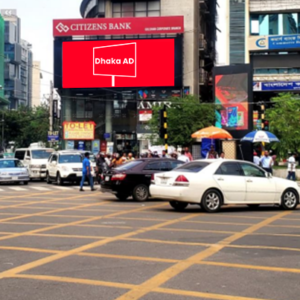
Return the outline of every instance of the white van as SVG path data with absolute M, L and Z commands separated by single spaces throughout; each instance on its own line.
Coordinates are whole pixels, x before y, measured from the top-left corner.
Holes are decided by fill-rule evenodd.
M 16 149 L 14 157 L 22 161 L 24 165 L 28 168 L 30 179 L 42 179 L 42 180 L 46 178 L 46 165 L 48 160 L 50 156 L 54 151 L 54 149 L 50 148 L 31 147 L 29 148 L 24 148 Z

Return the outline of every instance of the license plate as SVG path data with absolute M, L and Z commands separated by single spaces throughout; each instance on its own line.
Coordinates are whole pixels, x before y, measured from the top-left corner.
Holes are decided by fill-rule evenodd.
M 166 183 L 167 185 L 167 180 L 163 179 L 161 180 L 161 184 L 165 185 Z
M 106 176 L 105 179 L 105 181 L 110 181 L 110 177 L 108 176 Z
M 11 180 L 18 180 L 18 177 L 16 176 L 11 178 L 13 179 Z

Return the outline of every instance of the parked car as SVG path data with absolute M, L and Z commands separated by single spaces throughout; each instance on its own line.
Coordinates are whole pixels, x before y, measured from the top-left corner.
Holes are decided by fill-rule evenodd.
M 27 169 L 22 163 L 20 160 L 12 158 L 3 158 L 5 159 L 0 159 L 0 182 L 4 182 L 9 183 L 9 182 L 16 183 L 22 183 L 26 185 L 27 185 L 30 179 L 29 177 L 29 173 Z
M 149 191 L 149 187 L 151 182 L 151 178 L 154 173 L 169 171 L 183 164 L 183 162 L 176 160 L 161 158 L 156 158 L 154 159 L 140 159 L 125 163 L 125 164 L 118 167 L 110 170 L 103 174 L 103 179 L 101 183 L 101 191 L 105 193 L 111 193 L 116 195 L 119 200 L 125 200 L 132 195 L 135 201 L 145 201 L 150 197 Z
M 65 181 L 72 182 L 76 182 L 77 184 L 81 181 L 82 177 L 82 163 L 83 157 L 82 153 L 74 151 L 69 151 L 63 150 L 65 151 L 58 151 L 53 153 L 50 157 L 47 163 L 46 174 L 47 174 L 46 178 L 48 184 L 54 181 L 59 185 L 63 185 Z M 94 178 L 95 176 L 95 169 L 91 173 Z
M 30 147 L 28 148 L 24 148 L 16 149 L 14 157 L 22 161 L 24 165 L 28 168 L 30 179 L 39 179 L 44 180 L 46 177 L 46 165 L 50 155 L 55 151 L 51 148 L 35 147 Z
M 223 160 L 204 160 L 194 161 L 184 165 L 170 172 L 165 172 L 154 176 L 152 184 L 150 188 L 150 192 L 153 197 L 168 200 L 170 201 L 170 205 L 176 210 L 184 210 L 190 204 L 196 204 L 201 205 L 204 210 L 208 212 L 217 212 L 223 204 L 246 204 L 251 207 L 257 207 L 262 204 L 266 204 L 279 205 L 283 208 L 289 210 L 295 209 L 299 203 L 300 190 L 296 182 L 274 177 L 259 167 L 249 162 L 234 160 Z

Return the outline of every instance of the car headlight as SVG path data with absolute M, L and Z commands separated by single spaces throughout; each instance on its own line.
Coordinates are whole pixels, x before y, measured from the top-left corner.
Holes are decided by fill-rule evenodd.
M 30 168 L 35 168 L 40 169 L 41 167 L 41 165 L 30 165 Z

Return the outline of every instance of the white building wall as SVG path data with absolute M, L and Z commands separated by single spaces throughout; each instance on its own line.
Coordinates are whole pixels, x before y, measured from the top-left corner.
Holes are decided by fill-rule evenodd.
M 199 95 L 199 25 L 199 0 L 161 0 L 161 16 L 165 16 L 184 15 L 184 31 L 183 60 L 183 82 L 184 86 L 189 86 L 191 90 L 191 94 Z
M 39 61 L 35 61 L 33 62 L 32 71 L 32 107 L 38 106 L 41 105 L 41 88 L 40 69 L 40 63 Z
M 276 12 L 274 11 L 282 12 L 286 11 L 291 12 L 294 10 L 299 12 L 300 6 L 300 0 L 250 0 L 250 12 Z

